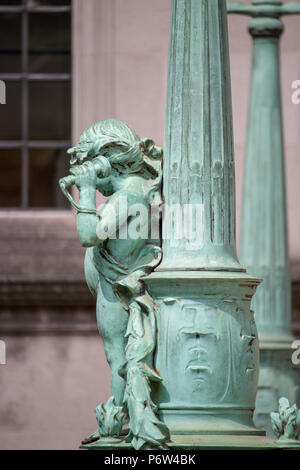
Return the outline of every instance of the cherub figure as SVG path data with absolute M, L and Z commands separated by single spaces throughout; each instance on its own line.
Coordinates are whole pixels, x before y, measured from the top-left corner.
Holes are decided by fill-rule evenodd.
M 151 383 L 162 380 L 154 369 L 153 355 L 156 344 L 156 318 L 157 308 L 141 277 L 150 273 L 161 261 L 161 251 L 159 239 L 151 240 L 151 208 L 160 202 L 162 148 L 156 147 L 151 139 L 141 139 L 125 122 L 113 119 L 97 122 L 83 132 L 76 147 L 69 149 L 72 167 L 69 176 L 60 181 L 61 188 L 77 211 L 77 229 L 82 246 L 86 247 L 85 274 L 88 286 L 97 299 L 96 307 L 98 328 L 103 339 L 106 356 L 111 368 L 111 382 L 112 396 L 105 405 L 101 403 L 96 409 L 98 430 L 83 442 L 88 443 L 106 437 L 120 435 L 129 415 L 129 433 L 127 438 L 136 449 L 151 445 L 163 448 L 169 437 L 168 428 L 156 417 L 156 407 L 151 398 Z M 79 204 L 75 203 L 65 188 L 74 183 L 80 191 Z M 96 191 L 109 198 L 99 213 L 96 209 Z

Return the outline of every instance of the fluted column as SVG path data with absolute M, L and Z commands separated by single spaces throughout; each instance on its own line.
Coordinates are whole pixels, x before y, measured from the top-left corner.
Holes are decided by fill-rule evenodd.
M 158 341 L 155 359 L 156 368 L 163 381 L 157 385 L 153 395 L 161 416 L 173 434 L 259 435 L 252 422 L 258 375 L 258 345 L 256 328 L 250 304 L 259 280 L 247 274 L 237 260 L 235 238 L 235 205 L 232 121 L 226 6 L 225 0 L 173 0 L 170 39 L 167 110 L 164 157 L 163 199 L 168 207 L 191 205 L 201 205 L 203 217 L 200 221 L 192 217 L 194 228 L 200 230 L 200 238 L 192 242 L 186 232 L 177 237 L 178 222 L 176 210 L 171 220 L 171 230 L 167 218 L 163 217 L 163 262 L 145 281 L 159 306 L 158 319 Z
M 184 1 L 174 1 L 171 24 L 169 58 L 168 95 L 166 117 L 164 183 L 164 198 L 167 206 L 194 204 L 202 205 L 203 222 L 197 243 L 193 245 L 185 234 L 178 240 L 175 224 L 178 214 L 174 211 L 168 229 L 164 226 L 163 262 L 159 270 L 180 269 L 210 269 L 243 270 L 236 259 L 235 225 L 235 199 L 230 74 L 228 56 L 227 23 L 224 19 L 226 4 L 222 1 L 215 0 L 205 1 L 194 0 Z
M 282 1 L 252 1 L 253 5 L 246 5 L 231 1 L 228 5 L 229 13 L 247 14 L 253 17 L 249 25 L 249 31 L 253 40 L 253 56 L 251 92 L 248 125 L 247 147 L 244 179 L 240 258 L 250 273 L 263 279 L 263 283 L 258 289 L 253 301 L 253 306 L 260 340 L 261 356 L 260 386 L 256 404 L 255 424 L 271 433 L 269 416 L 269 412 L 276 409 L 279 396 L 286 396 L 294 403 L 297 399 L 297 377 L 294 372 L 291 360 L 291 344 L 293 340 L 291 329 L 291 310 L 289 262 L 287 232 L 284 156 L 279 61 L 279 40 L 284 27 L 279 17 L 285 14 L 300 13 L 300 2 L 295 2 L 282 5 Z
M 272 19 L 272 27 L 266 36 L 265 27 L 253 19 L 249 26 L 249 30 L 253 38 L 253 67 L 248 129 L 247 147 L 244 184 L 240 256 L 249 271 L 263 278 L 263 282 L 257 293 L 253 302 L 261 342 L 277 341 L 291 341 L 290 296 L 290 281 L 287 236 L 286 208 L 282 118 L 280 90 L 279 55 L 279 37 L 284 27 L 279 19 Z

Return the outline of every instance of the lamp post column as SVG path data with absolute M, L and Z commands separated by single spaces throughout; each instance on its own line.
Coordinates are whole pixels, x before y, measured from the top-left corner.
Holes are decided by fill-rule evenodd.
M 255 424 L 271 434 L 271 427 L 269 413 L 277 408 L 278 399 L 285 395 L 293 404 L 297 401 L 299 385 L 298 375 L 291 361 L 291 346 L 293 339 L 291 329 L 291 310 L 289 262 L 287 232 L 285 178 L 279 59 L 279 40 L 284 27 L 279 17 L 285 14 L 300 13 L 300 2 L 295 2 L 282 5 L 281 1 L 253 1 L 251 6 L 232 2 L 228 3 L 228 12 L 246 14 L 253 16 L 249 24 L 249 31 L 253 39 L 252 77 L 248 126 L 247 147 L 244 179 L 240 258 L 250 273 L 264 279 L 253 300 L 253 305 L 260 342 L 260 352 L 261 362 L 258 394 L 256 403 Z
M 168 209 L 176 207 L 171 216 L 163 218 L 163 259 L 161 265 L 145 280 L 159 307 L 156 367 L 163 381 L 157 385 L 154 396 L 161 416 L 173 434 L 236 434 L 251 435 L 259 434 L 252 422 L 258 375 L 258 344 L 256 328 L 250 304 L 259 280 L 247 274 L 236 257 L 235 227 L 235 191 L 231 99 L 226 4 L 225 0 L 173 0 L 170 39 L 167 110 L 164 159 L 164 176 L 163 197 Z M 190 232 L 184 230 L 178 235 L 178 218 L 186 206 L 200 205 L 203 215 L 199 219 L 191 218 L 198 236 L 194 241 Z

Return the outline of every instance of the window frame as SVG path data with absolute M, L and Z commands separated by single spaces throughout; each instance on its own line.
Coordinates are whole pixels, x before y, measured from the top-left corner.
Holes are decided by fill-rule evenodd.
M 36 13 L 42 13 L 47 14 L 72 12 L 72 4 L 59 6 L 32 6 L 28 5 L 27 0 L 22 0 L 22 4 L 14 6 L 0 6 L 0 13 L 15 13 L 21 15 L 21 73 L 0 73 L 0 80 L 7 82 L 17 81 L 21 84 L 21 140 L 4 140 L 0 141 L 0 150 L 9 149 L 21 150 L 21 206 L 8 208 L 10 207 L 1 206 L 0 210 L 61 210 L 61 208 L 53 206 L 42 208 L 34 207 L 30 207 L 29 202 L 29 149 L 63 149 L 71 146 L 71 139 L 67 140 L 33 140 L 29 138 L 29 83 L 34 81 L 43 82 L 69 82 L 72 88 L 72 73 L 29 73 L 29 14 Z

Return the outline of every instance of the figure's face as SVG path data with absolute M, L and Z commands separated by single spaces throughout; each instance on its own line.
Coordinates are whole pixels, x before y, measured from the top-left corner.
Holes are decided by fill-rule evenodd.
M 114 189 L 111 176 L 110 176 L 106 178 L 97 178 L 97 182 L 96 186 L 99 191 L 104 195 L 102 196 L 108 197 L 112 195 L 115 192 Z

